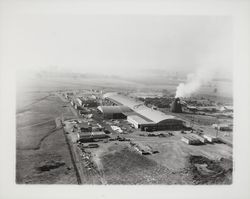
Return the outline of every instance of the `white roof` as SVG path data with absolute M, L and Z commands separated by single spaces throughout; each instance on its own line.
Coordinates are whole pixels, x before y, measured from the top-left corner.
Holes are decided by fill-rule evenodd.
M 118 94 L 115 92 L 111 92 L 103 94 L 104 99 L 105 98 L 110 98 L 108 97 Z
M 107 93 L 103 96 L 106 98 L 110 98 L 110 99 L 115 101 L 119 103 L 129 107 L 129 108 L 134 109 L 134 107 L 138 106 L 139 105 L 144 103 L 140 101 L 136 101 L 134 98 L 118 94 L 113 92 L 114 93 Z
M 128 119 L 132 119 L 133 120 L 139 124 L 151 124 L 155 122 L 153 122 L 147 121 L 141 117 L 137 115 L 130 115 L 129 114 Z
M 176 119 L 176 117 L 171 115 L 167 115 L 162 112 L 149 108 L 145 106 L 145 108 L 141 109 L 140 109 L 137 111 L 136 112 L 151 120 L 156 123 L 160 123 L 158 122 L 168 119 Z
M 223 107 L 229 110 L 233 110 L 233 106 L 225 106 Z
M 106 113 L 124 113 L 133 111 L 129 108 L 130 107 L 125 106 L 99 106 L 97 107 L 101 112 Z
M 152 121 L 156 123 L 158 123 L 164 120 L 171 119 L 177 119 L 176 117 L 171 115 L 167 115 L 164 113 L 157 110 L 152 109 L 147 107 L 140 101 L 133 98 L 115 93 L 107 93 L 106 96 L 112 100 L 117 101 L 117 102 L 126 106 L 127 106 L 132 109 L 136 112 Z

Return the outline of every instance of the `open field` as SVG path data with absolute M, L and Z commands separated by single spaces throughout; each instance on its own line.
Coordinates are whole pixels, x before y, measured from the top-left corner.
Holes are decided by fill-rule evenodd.
M 44 140 L 42 145 L 39 150 L 17 150 L 16 161 L 17 159 L 16 170 L 16 183 L 43 184 L 77 184 L 76 176 L 75 173 L 68 150 L 62 130 L 58 130 L 50 136 Z
M 21 96 L 21 101 L 17 102 L 19 108 L 16 115 L 17 121 L 16 146 L 17 147 L 16 160 L 16 182 L 19 183 L 44 184 L 51 184 L 56 183 L 60 184 L 64 183 L 69 184 L 76 184 L 77 182 L 75 172 L 63 131 L 60 126 L 60 118 L 62 113 L 65 113 L 64 117 L 72 117 L 71 110 L 64 105 L 59 98 L 48 93 L 41 93 L 31 92 L 26 95 Z M 24 100 L 27 102 L 23 104 Z

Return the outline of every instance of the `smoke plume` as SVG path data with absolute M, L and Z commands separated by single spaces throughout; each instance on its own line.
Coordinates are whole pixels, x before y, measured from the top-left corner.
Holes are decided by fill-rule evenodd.
M 196 73 L 188 74 L 186 83 L 180 83 L 176 91 L 176 96 L 174 97 L 190 97 L 190 96 L 201 88 L 201 86 L 212 80 L 213 77 L 215 72 L 212 68 L 206 67 L 207 68 L 202 68 L 196 71 Z

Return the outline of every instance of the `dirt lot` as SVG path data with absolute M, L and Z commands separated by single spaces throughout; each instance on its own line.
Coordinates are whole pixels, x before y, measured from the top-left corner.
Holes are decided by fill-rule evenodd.
M 104 167 L 104 175 L 106 180 L 108 184 L 184 184 L 189 181 L 185 178 L 189 178 L 182 173 L 176 174 L 171 173 L 167 168 L 150 159 L 135 152 L 126 147 L 120 150 L 117 150 L 113 153 L 102 156 L 102 160 Z
M 122 144 L 112 144 L 106 148 L 107 150 L 99 156 L 99 164 L 103 173 L 103 177 L 107 184 L 232 184 L 232 161 L 228 159 L 224 158 L 220 160 L 211 160 L 203 156 L 198 156 L 188 155 L 183 159 L 185 167 L 174 170 L 159 162 L 159 157 L 153 158 L 152 157 L 157 155 L 149 155 L 145 156 L 140 154 L 124 143 Z M 173 159 L 173 157 L 166 160 L 170 163 Z M 198 170 L 199 166 L 204 170 Z M 96 150 L 93 154 L 98 154 Z M 177 166 L 180 163 L 175 162 Z
M 71 117 L 73 116 L 68 107 L 63 107 L 65 106 L 58 97 L 57 97 L 45 92 L 41 93 L 37 96 L 37 92 L 33 92 L 21 97 L 21 101 L 17 102 L 17 112 L 16 119 L 17 123 L 16 144 L 17 149 L 16 154 L 16 182 L 21 184 L 25 183 L 38 184 L 51 184 L 55 183 L 60 184 L 76 184 L 77 182 L 75 171 L 71 159 L 63 131 L 58 125 L 58 118 L 63 112 L 65 117 Z M 26 102 L 21 106 L 24 101 Z
M 110 141 L 106 143 L 98 142 L 99 148 L 92 149 L 88 149 L 95 159 L 93 159 L 99 170 L 103 175 L 102 177 L 107 184 L 228 184 L 232 183 L 232 148 L 224 144 L 208 144 L 196 146 L 188 145 L 184 143 L 180 140 L 181 136 L 180 132 L 174 132 L 174 135 L 169 137 L 150 137 L 140 136 L 141 132 L 140 131 L 129 134 L 123 134 L 119 136 L 128 138 L 132 141 L 145 145 L 149 145 L 152 149 L 160 151 L 159 153 L 148 155 L 141 155 L 130 145 L 128 141 L 118 142 L 120 141 Z M 196 168 L 202 168 L 204 171 L 199 170 Z M 197 156 L 197 158 L 191 158 Z M 112 136 L 116 137 L 117 135 Z
M 194 184 L 232 184 L 232 167 L 233 167 L 232 163 L 233 162 L 228 159 L 222 158 L 218 161 L 214 161 L 202 156 L 189 156 L 188 160 L 190 165 L 188 168 L 189 168 L 190 173 L 192 173 L 193 179 Z

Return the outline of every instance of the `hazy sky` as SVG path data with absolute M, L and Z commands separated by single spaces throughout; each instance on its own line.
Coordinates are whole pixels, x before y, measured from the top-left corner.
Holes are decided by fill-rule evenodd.
M 153 69 L 172 71 L 180 71 L 191 72 L 200 67 L 217 67 L 230 74 L 232 66 L 232 34 L 231 19 L 228 17 L 216 16 L 187 16 L 139 15 L 90 15 L 54 13 L 33 13 L 28 12 L 23 14 L 14 14 L 6 16 L 2 22 L 3 38 L 5 39 L 3 43 L 4 55 L 4 64 L 26 68 L 34 68 L 39 69 L 53 67 L 57 67 L 57 70 L 61 70 L 87 72 L 95 72 L 115 74 L 131 74 L 133 70 L 137 73 L 142 70 L 145 73 Z

